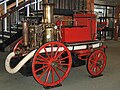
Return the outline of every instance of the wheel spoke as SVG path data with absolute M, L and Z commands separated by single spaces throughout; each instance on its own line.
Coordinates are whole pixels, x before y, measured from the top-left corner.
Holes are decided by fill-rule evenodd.
M 94 64 L 91 64 L 90 62 L 89 66 L 92 67 L 93 67 Z
M 97 70 L 96 65 L 93 70 L 94 70 L 94 73 L 97 73 Z
M 105 65 L 104 61 L 100 66 L 102 67 L 106 66 Z
M 36 70 L 35 71 L 36 74 L 37 72 L 42 70 L 48 67 L 47 64 L 46 66 L 42 66 L 42 67 Z
M 96 55 L 95 55 L 91 57 L 91 61 L 95 61 Z
M 59 48 L 60 48 L 60 46 L 59 44 L 55 53 L 54 58 L 57 56 Z
M 65 52 L 65 48 L 64 50 L 60 52 L 57 56 L 56 58 L 55 56 L 55 59 L 59 59 L 57 58 L 59 57 Z
M 102 67 L 98 66 L 99 70 L 101 70 L 101 68 Z
M 90 67 L 93 67 L 95 63 L 94 59 L 93 61 L 92 59 L 89 64 Z
M 99 71 L 99 69 L 97 65 L 96 67 L 96 73 L 100 72 Z
M 53 55 L 53 48 L 54 44 L 51 44 L 51 58 L 53 57 L 52 53 Z
M 99 60 L 104 56 L 101 54 L 100 55 L 98 59 Z
M 96 70 L 96 65 L 95 65 L 91 68 L 91 72 L 92 70 L 95 74 Z
M 50 57 L 45 47 L 44 48 L 45 52 L 48 58 L 50 59 Z
M 47 83 L 51 72 L 51 67 L 48 71 L 48 74 L 47 72 L 45 83 Z
M 43 61 L 43 62 L 47 62 L 47 60 L 37 57 L 36 56 L 36 60 Z
M 96 51 L 95 60 L 96 61 L 97 61 L 99 57 L 98 58 L 99 53 L 97 52 Z
M 21 46 L 19 45 L 23 45 L 22 44 L 23 39 L 22 39 L 19 41 L 18 42 L 15 46 L 13 50 L 14 52 Z
M 57 62 L 62 61 L 70 57 L 68 56 L 65 57 L 60 59 L 55 62 Z
M 54 79 L 54 69 L 52 67 L 52 84 L 55 80 Z
M 97 58 L 95 59 L 100 60 L 103 55 L 101 52 L 98 52 L 97 57 Z
M 91 60 L 90 63 L 94 64 L 96 62 L 93 60 Z
M 39 78 L 41 79 L 46 73 L 49 69 L 48 67 L 45 71 L 43 71 L 42 75 L 41 73 Z
M 43 60 L 47 60 L 47 58 L 46 58 L 41 55 L 40 54 L 39 52 L 38 56 L 42 58 Z
M 35 64 L 49 64 L 46 62 L 35 62 Z
M 61 78 L 59 74 L 58 73 L 55 68 L 53 68 L 55 72 L 59 79 Z
M 58 69 L 64 73 L 66 73 L 66 71 L 64 71 L 61 67 L 57 66 Z
M 59 65 L 64 66 L 69 66 L 69 64 L 63 63 L 59 63 Z
M 94 67 L 93 70 L 94 73 L 96 73 L 96 67 Z
M 104 61 L 104 57 L 101 59 L 98 60 L 101 61 L 103 65 Z
M 97 65 L 93 65 L 90 69 L 91 70 L 93 70 L 96 66 Z

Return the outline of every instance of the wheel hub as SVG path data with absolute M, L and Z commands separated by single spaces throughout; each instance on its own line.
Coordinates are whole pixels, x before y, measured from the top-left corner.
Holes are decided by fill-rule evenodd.
M 103 63 L 99 60 L 98 62 L 97 60 L 96 66 L 100 67 L 102 64 Z
M 56 62 L 52 62 L 51 65 L 53 67 L 57 67 L 58 65 L 58 63 Z
M 54 58 L 51 58 L 49 61 L 49 65 L 53 67 L 57 67 L 58 65 L 58 64 Z

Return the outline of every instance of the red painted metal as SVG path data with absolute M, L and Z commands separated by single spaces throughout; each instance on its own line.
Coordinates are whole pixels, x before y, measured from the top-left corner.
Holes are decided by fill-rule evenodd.
M 58 20 L 57 22 L 56 20 L 56 25 L 59 26 L 65 26 L 65 22 L 63 21 Z
M 87 64 L 87 69 L 89 73 L 93 76 L 96 76 L 100 75 L 103 71 L 106 65 L 106 57 L 105 53 L 101 50 L 97 50 L 93 52 L 88 59 Z
M 69 27 L 65 28 L 67 27 L 62 28 L 61 33 L 62 31 L 62 37 L 61 41 L 64 42 L 70 43 L 77 42 L 81 42 L 95 40 L 96 38 L 96 22 L 95 15 L 93 14 L 75 14 L 74 17 L 74 23 L 73 27 Z
M 20 49 L 19 46 L 23 44 L 22 43 L 23 39 L 20 39 L 17 43 L 13 49 L 13 52 L 15 52 L 15 51 Z
M 86 32 L 88 31 L 86 27 L 82 28 L 78 27 L 74 27 L 70 28 L 62 28 L 62 40 L 60 41 L 69 43 L 78 42 L 87 41 L 91 40 L 90 36 L 90 32 Z
M 58 84 L 64 80 L 68 75 L 71 68 L 72 60 L 70 52 L 67 47 L 63 44 L 59 42 L 51 42 L 47 43 L 40 47 L 35 54 L 34 59 L 33 57 L 32 68 L 33 75 L 37 82 L 43 85 L 44 86 L 54 86 Z M 42 53 L 42 54 L 39 52 L 43 51 L 43 49 L 45 53 Z M 47 47 L 51 48 L 49 50 L 51 51 L 48 51 Z M 56 49 L 54 52 L 54 47 L 56 47 Z M 59 50 L 62 49 L 62 51 Z
M 89 56 L 91 52 L 89 49 L 84 49 L 86 50 L 82 50 L 72 51 L 77 54 L 79 59 L 82 60 L 87 60 L 87 57 L 86 58 L 82 58 L 83 56 Z
M 101 30 L 100 31 L 104 29 L 107 25 L 109 23 L 105 22 L 97 22 L 97 30 Z
M 79 50 L 72 51 L 72 52 L 77 54 L 79 59 L 82 60 L 88 60 L 88 56 L 94 51 L 98 50 L 98 48 L 93 48 L 89 49 Z M 99 49 L 104 51 L 106 47 L 107 49 L 107 46 L 105 45 L 101 45 L 103 46 L 99 47 Z M 86 56 L 86 58 L 81 58 L 85 56 Z

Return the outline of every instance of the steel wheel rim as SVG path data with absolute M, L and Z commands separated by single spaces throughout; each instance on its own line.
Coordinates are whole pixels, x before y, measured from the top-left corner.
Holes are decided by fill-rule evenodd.
M 33 75 L 36 81 L 44 86 L 54 86 L 58 84 L 64 80 L 68 75 L 70 71 L 72 63 L 72 60 L 70 52 L 64 44 L 57 42 L 51 42 L 47 43 L 40 47 L 37 51 L 33 59 L 32 65 L 32 69 Z M 47 57 L 47 60 L 45 56 L 44 58 L 43 56 L 38 58 L 38 56 L 42 56 L 41 55 L 39 52 L 43 50 L 43 48 Z M 46 49 L 49 45 L 51 50 L 50 54 L 48 53 Z M 56 44 L 57 46 L 56 52 L 53 52 L 53 48 Z M 65 51 L 67 54 L 67 56 L 66 57 L 62 57 L 61 59 L 61 55 L 64 54 Z M 42 65 L 42 67 L 36 69 L 36 66 L 37 64 Z M 63 51 L 59 52 L 58 52 L 60 47 L 63 47 L 64 49 Z M 62 62 L 67 59 L 68 59 L 68 63 L 67 64 Z M 38 71 L 44 71 L 39 75 L 37 75 Z M 66 67 L 68 68 L 64 70 L 63 68 Z M 38 62 L 38 60 L 40 60 L 39 63 Z M 55 81 L 56 76 L 57 78 Z M 62 75 L 59 74 L 62 73 Z M 57 71 L 58 70 L 60 71 Z
M 96 76 L 100 75 L 103 71 L 106 65 L 106 57 L 105 53 L 101 50 L 97 50 L 93 52 L 88 59 L 87 64 L 87 69 L 89 73 L 93 76 Z

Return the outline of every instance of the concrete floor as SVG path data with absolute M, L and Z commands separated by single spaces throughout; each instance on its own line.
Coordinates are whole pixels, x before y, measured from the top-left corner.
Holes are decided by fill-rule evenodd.
M 106 51 L 107 57 L 107 65 L 103 73 L 103 76 L 95 78 L 90 78 L 85 66 L 74 68 L 72 68 L 70 73 L 68 77 L 66 78 L 64 82 L 62 82 L 62 87 L 54 88 L 49 90 L 120 90 L 120 57 L 120 41 L 106 41 L 105 44 L 109 46 L 108 47 Z M 23 76 L 19 73 L 15 74 L 12 75 L 6 72 L 4 66 L 4 61 L 8 53 L 9 52 L 3 52 L 5 53 L 0 52 L 0 90 L 46 90 L 41 86 L 43 85 L 40 85 L 35 81 L 33 77 L 27 77 Z

